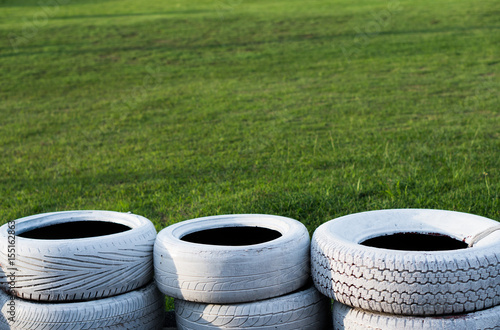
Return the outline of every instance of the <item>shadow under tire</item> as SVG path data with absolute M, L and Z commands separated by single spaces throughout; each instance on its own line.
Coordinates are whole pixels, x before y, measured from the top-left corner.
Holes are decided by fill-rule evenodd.
M 467 243 L 477 234 L 499 224 L 494 220 L 470 214 L 450 211 L 418 209 L 396 209 L 365 212 L 344 216 L 325 223 L 314 232 L 311 244 L 311 270 L 314 283 L 320 292 L 346 305 L 371 311 L 403 315 L 441 315 L 467 313 L 495 306 L 500 303 L 500 231 L 493 232 L 470 248 L 434 251 L 414 251 L 403 249 L 399 250 L 368 246 L 361 244 L 372 238 L 407 233 L 449 238 Z
M 160 291 L 174 298 L 196 302 L 224 304 L 255 301 L 283 295 L 301 288 L 307 281 L 310 273 L 309 256 L 310 241 L 308 232 L 304 225 L 296 220 L 278 216 L 249 214 L 251 215 L 224 215 L 201 218 L 184 221 L 165 228 L 158 235 L 154 249 L 154 258 L 155 278 Z

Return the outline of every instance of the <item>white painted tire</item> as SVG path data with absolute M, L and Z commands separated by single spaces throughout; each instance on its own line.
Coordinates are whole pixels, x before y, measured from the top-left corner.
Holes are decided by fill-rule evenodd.
M 197 303 L 180 300 L 175 300 L 176 323 L 179 330 L 240 329 L 298 329 L 303 330 L 308 329 L 312 330 L 331 329 L 331 304 L 329 299 L 319 293 L 311 284 L 305 289 L 280 297 L 248 303 L 224 305 L 218 305 Z
M 366 246 L 359 244 L 371 238 L 398 233 L 436 233 L 467 242 L 476 234 L 498 224 L 495 220 L 464 213 L 438 210 L 401 209 L 373 211 L 349 215 L 330 221 L 318 227 L 313 236 L 311 246 L 311 270 L 314 283 L 320 292 L 346 305 L 371 311 L 407 315 L 440 315 L 470 312 L 495 306 L 500 303 L 500 232 L 496 231 L 476 243 L 474 247 L 456 250 L 434 251 L 403 251 Z
M 96 329 L 117 330 L 121 329 L 148 330 L 162 329 L 165 312 L 165 302 L 164 297 L 157 289 L 153 282 L 144 287 L 121 295 L 90 301 L 67 303 L 32 302 L 16 298 L 12 309 L 8 304 L 13 300 L 0 289 L 0 306 L 2 306 L 0 316 L 0 330 L 65 330 L 69 329 L 76 330 L 91 330 Z M 9 318 L 14 317 L 13 322 Z
M 309 254 L 310 240 L 308 232 L 304 225 L 296 220 L 278 216 L 254 215 L 224 215 L 201 218 L 184 221 L 165 228 L 158 235 L 154 249 L 154 257 L 155 279 L 160 290 L 167 295 L 179 299 L 197 302 L 223 304 L 255 301 L 283 295 L 298 289 L 306 283 L 310 273 Z M 281 236 L 272 240 L 256 244 L 237 246 L 198 243 L 182 240 L 188 235 L 202 233 L 213 230 L 224 230 L 224 228 L 251 228 L 278 232 Z
M 392 330 L 410 329 L 415 330 L 444 329 L 442 330 L 487 330 L 500 329 L 500 306 L 496 306 L 485 310 L 469 313 L 457 315 L 435 316 L 429 316 L 423 317 L 394 315 L 370 312 L 359 309 L 355 309 L 334 301 L 333 312 L 333 319 L 334 329 L 339 330 L 354 330 L 369 329 Z
M 15 287 L 13 294 L 23 299 L 46 301 L 81 301 L 106 297 L 128 292 L 145 285 L 153 279 L 153 269 L 152 254 L 156 231 L 154 225 L 146 218 L 133 214 L 104 211 L 68 211 L 42 214 L 15 220 L 15 242 L 9 243 L 9 223 L 0 227 L 0 257 L 1 271 L 6 274 L 14 273 Z M 130 230 L 102 236 L 68 239 L 36 239 L 18 236 L 24 235 L 37 229 L 48 231 L 57 226 L 70 226 L 80 223 L 80 227 L 98 223 L 97 227 L 106 226 L 119 226 Z M 6 291 L 11 288 L 3 275 L 0 279 L 0 287 Z M 15 259 L 9 260 L 7 253 L 13 246 Z M 77 232 L 75 236 L 82 234 Z

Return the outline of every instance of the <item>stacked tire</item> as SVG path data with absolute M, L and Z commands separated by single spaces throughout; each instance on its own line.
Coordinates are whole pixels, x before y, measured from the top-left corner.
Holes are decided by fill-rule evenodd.
M 0 260 L 2 276 L 0 276 L 0 329 L 161 329 L 164 316 L 164 297 L 154 284 L 152 252 L 156 234 L 153 224 L 147 219 L 137 215 L 106 211 L 68 211 L 41 214 L 16 220 L 0 227 Z
M 187 220 L 168 227 L 160 232 L 155 243 L 154 252 L 155 279 L 159 289 L 165 294 L 174 298 L 176 318 L 178 329 L 325 329 L 331 327 L 330 313 L 330 300 L 319 293 L 310 282 L 310 260 L 309 255 L 310 241 L 307 229 L 298 221 L 283 217 L 267 215 L 224 215 Z
M 336 329 L 500 329 L 500 231 L 491 230 L 499 225 L 497 221 L 470 214 L 438 210 L 401 209 L 364 212 L 337 218 L 318 227 L 314 233 L 311 245 L 312 278 L 317 289 L 323 294 L 334 299 L 333 323 Z

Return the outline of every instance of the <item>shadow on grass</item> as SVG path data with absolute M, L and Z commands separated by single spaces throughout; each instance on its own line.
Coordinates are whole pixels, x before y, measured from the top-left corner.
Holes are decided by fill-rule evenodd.
M 323 195 L 319 192 L 310 192 L 270 191 L 272 192 L 257 191 L 252 196 L 244 205 L 245 213 L 252 213 L 278 215 L 295 219 L 303 223 L 307 228 L 311 236 L 319 225 L 337 216 L 346 212 L 350 204 L 354 203 L 354 196 L 349 196 L 344 193 L 333 196 Z
M 324 222 L 339 216 L 368 209 L 374 200 L 388 199 L 382 192 L 382 187 L 374 187 L 360 191 L 355 191 L 348 185 L 343 185 L 328 187 L 322 184 L 304 192 L 284 182 L 276 187 L 265 187 L 265 178 L 255 178 L 251 169 L 211 164 L 210 166 L 159 169 L 155 171 L 126 172 L 126 170 L 88 175 L 65 175 L 56 179 L 34 178 L 0 178 L 0 185 L 11 188 L 3 194 L 12 198 L 3 200 L 5 205 L 23 204 L 18 214 L 11 215 L 18 217 L 60 210 L 98 208 L 103 208 L 123 212 L 129 211 L 147 217 L 157 225 L 163 227 L 174 221 L 183 220 L 196 217 L 220 214 L 252 213 L 278 215 L 292 218 L 303 222 L 311 233 L 318 226 Z M 243 185 L 227 185 L 235 180 L 235 175 L 243 181 L 252 180 L 261 186 L 253 188 Z M 31 198 L 24 200 L 16 200 L 19 192 Z M 171 203 L 169 207 L 164 206 Z
M 76 19 L 86 19 L 107 18 L 132 17 L 151 16 L 159 16 L 182 15 L 199 14 L 208 13 L 212 13 L 216 11 L 200 10 L 175 10 L 177 11 L 160 12 L 138 13 L 132 13 L 112 14 L 90 15 L 61 16 L 57 16 L 53 18 L 57 20 Z
M 178 167 L 148 171 L 129 172 L 125 169 L 112 170 L 95 174 L 69 174 L 55 178 L 12 178 L 4 177 L 0 178 L 0 186 L 9 187 L 9 191 L 5 191 L 4 196 L 11 196 L 2 200 L 3 205 L 12 205 L 20 202 L 14 198 L 21 192 L 28 194 L 29 198 L 21 202 L 23 206 L 18 209 L 19 213 L 14 214 L 10 217 L 18 218 L 30 215 L 56 211 L 93 208 L 114 210 L 120 212 L 132 212 L 146 217 L 152 220 L 164 219 L 164 203 L 169 201 L 168 196 L 174 196 L 179 199 L 176 203 L 182 204 L 187 203 L 184 199 L 197 198 L 191 191 L 193 188 L 199 189 L 202 184 L 209 181 L 223 182 L 228 169 L 221 166 L 209 166 L 200 168 Z
M 119 1 L 117 0 L 88 0 L 82 1 L 68 0 L 59 0 L 53 1 L 47 0 L 43 1 L 37 0 L 0 0 L 0 7 L 40 7 L 44 5 L 55 5 L 53 4 L 62 5 L 81 5 L 83 1 L 85 4 L 90 4 L 94 3 L 96 4 L 100 4 L 104 2 Z
M 0 58 L 19 56 L 29 56 L 41 54 L 64 55 L 98 54 L 103 53 L 114 53 L 140 50 L 145 52 L 152 51 L 172 51 L 193 50 L 200 51 L 204 49 L 229 48 L 235 48 L 299 42 L 308 41 L 334 42 L 341 39 L 341 43 L 345 43 L 345 39 L 350 39 L 359 38 L 359 34 L 355 33 L 344 33 L 342 34 L 321 36 L 307 35 L 300 35 L 253 42 L 218 41 L 201 45 L 196 43 L 183 45 L 157 45 L 147 46 L 139 45 L 115 47 L 117 46 L 97 47 L 96 46 L 86 49 L 78 48 L 74 50 L 52 51 L 35 51 L 31 52 L 23 51 L 26 48 L 33 48 L 38 49 L 47 46 L 41 45 L 33 47 L 20 46 L 17 52 L 13 51 L 5 54 L 0 54 Z M 477 26 L 464 28 L 459 27 L 451 28 L 431 29 L 404 31 L 388 31 L 370 34 L 365 35 L 369 37 L 387 36 L 402 35 L 442 33 L 457 32 L 463 32 L 473 30 L 481 30 L 500 29 L 500 26 Z M 91 18 L 94 16 L 74 16 L 66 18 L 59 17 L 56 19 L 87 18 Z M 155 15 L 153 14 L 122 14 L 117 16 L 124 16 Z M 93 17 L 100 18 L 113 17 L 114 15 L 98 15 Z M 84 47 L 87 44 L 79 44 Z M 195 11 L 185 11 L 189 13 Z M 4 50 L 10 49 L 3 47 Z M 213 19 L 219 22 L 219 19 Z M 65 43 L 60 46 L 66 46 Z

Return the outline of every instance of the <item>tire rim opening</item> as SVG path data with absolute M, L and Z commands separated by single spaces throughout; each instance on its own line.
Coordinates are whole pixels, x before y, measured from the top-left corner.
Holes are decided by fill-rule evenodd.
M 435 233 L 395 233 L 395 234 L 380 236 L 371 238 L 360 243 L 361 245 L 385 249 L 409 251 L 439 251 L 463 249 L 469 247 L 466 243 L 443 234 Z
M 51 225 L 34 229 L 16 235 L 23 238 L 47 240 L 68 239 L 76 239 L 102 236 L 114 234 L 130 230 L 131 228 L 125 225 L 113 222 L 99 221 L 77 221 L 73 222 L 68 222 Z
M 222 228 L 216 228 L 199 231 L 187 234 L 180 239 L 187 242 L 210 245 L 235 246 L 254 245 L 274 240 L 282 236 L 280 232 L 271 229 L 259 227 L 224 227 Z

